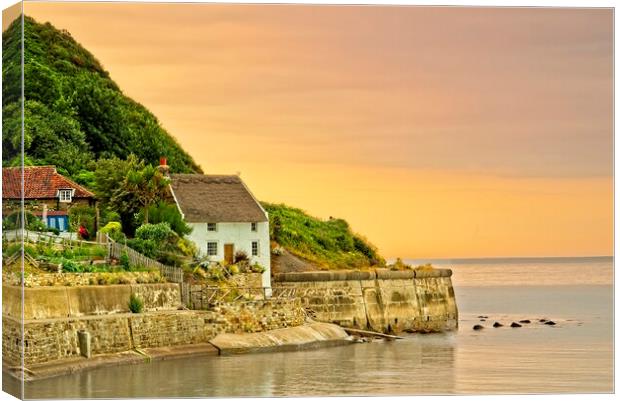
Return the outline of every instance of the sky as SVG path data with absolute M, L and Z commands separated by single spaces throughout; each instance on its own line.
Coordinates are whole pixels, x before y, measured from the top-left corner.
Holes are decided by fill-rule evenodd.
M 385 257 L 426 258 L 530 256 L 580 256 L 613 254 L 613 39 L 613 12 L 609 9 L 477 8 L 357 6 L 71 3 L 25 2 L 25 14 L 67 30 L 99 59 L 125 94 L 145 105 L 208 173 L 239 173 L 259 200 L 294 205 L 320 218 L 339 217 L 348 220 L 354 230 L 371 240 Z

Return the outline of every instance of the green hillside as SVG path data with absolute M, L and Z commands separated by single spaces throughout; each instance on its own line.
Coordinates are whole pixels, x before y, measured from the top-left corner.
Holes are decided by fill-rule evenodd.
M 24 17 L 25 128 L 24 145 L 27 162 L 33 164 L 55 164 L 60 171 L 74 177 L 94 159 L 116 157 L 124 159 L 132 152 L 148 163 L 156 164 L 161 155 L 167 156 L 172 172 L 201 172 L 200 168 L 191 157 L 159 123 L 156 117 L 140 104 L 124 95 L 117 85 L 94 56 L 73 39 L 67 31 L 57 29 L 49 23 L 41 24 L 29 17 Z M 16 164 L 12 158 L 19 154 L 21 109 L 20 104 L 20 59 L 21 33 L 19 20 L 16 20 L 3 34 L 3 165 Z
M 269 214 L 271 234 L 271 239 L 295 255 L 307 260 L 321 267 L 336 268 L 358 268 L 376 265 L 384 265 L 385 261 L 378 253 L 375 247 L 362 237 L 352 232 L 347 222 L 342 219 L 321 220 L 311 216 L 299 209 L 280 204 L 261 203 Z
M 159 124 L 156 117 L 140 104 L 125 96 L 94 56 L 73 39 L 68 32 L 56 29 L 49 23 L 41 24 L 25 16 L 24 34 L 25 38 L 25 134 L 24 143 L 26 164 L 55 164 L 61 173 L 69 175 L 94 191 L 97 195 L 103 224 L 112 220 L 112 215 L 119 217 L 124 231 L 131 237 L 142 221 L 135 218 L 143 208 L 126 189 L 126 178 L 129 171 L 140 171 L 149 165 L 156 165 L 162 155 L 167 156 L 172 172 L 202 172 L 199 166 Z M 283 205 L 264 204 L 270 215 L 271 238 L 294 255 L 323 268 L 356 268 L 385 264 L 375 247 L 351 231 L 347 222 L 341 219 L 321 220 L 310 216 L 301 210 Z M 20 98 L 20 57 L 21 35 L 19 19 L 3 33 L 3 165 L 14 165 L 19 162 L 21 117 Z

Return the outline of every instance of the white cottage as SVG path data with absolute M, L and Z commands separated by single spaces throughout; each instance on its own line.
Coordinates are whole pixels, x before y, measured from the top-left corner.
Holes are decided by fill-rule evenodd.
M 252 264 L 257 263 L 267 269 L 262 275 L 262 286 L 270 288 L 270 253 L 269 222 L 267 213 L 245 185 L 238 175 L 170 174 L 170 188 L 175 201 L 184 219 L 193 229 L 189 237 L 197 246 L 201 254 L 215 261 L 227 261 L 232 264 L 236 252 L 242 251 L 247 254 Z

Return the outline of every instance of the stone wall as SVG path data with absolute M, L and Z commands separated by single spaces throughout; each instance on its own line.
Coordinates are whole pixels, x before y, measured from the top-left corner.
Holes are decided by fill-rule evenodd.
M 181 305 L 179 284 L 171 283 L 161 284 L 141 284 L 97 286 L 24 288 L 24 297 L 23 301 L 24 313 L 23 318 L 27 320 L 57 318 L 76 317 L 90 315 L 99 315 L 129 312 L 128 302 L 131 294 L 136 294 L 143 302 L 145 311 L 168 310 L 178 309 Z M 2 307 L 3 315 L 10 317 L 17 318 L 21 316 L 22 288 L 15 286 L 2 286 Z
M 165 282 L 159 271 L 144 271 L 142 272 L 133 272 L 111 273 L 104 272 L 92 273 L 40 273 L 27 275 L 24 279 L 24 287 L 30 287 L 61 286 L 75 286 L 98 285 L 121 284 L 139 284 Z M 7 272 L 3 271 L 3 284 L 17 286 L 21 285 L 21 274 L 13 272 Z
M 359 272 L 352 271 L 291 273 L 278 274 L 274 278 L 273 292 L 277 296 L 285 294 L 298 297 L 309 314 L 319 321 L 335 323 L 347 327 L 387 332 L 417 331 L 423 332 L 452 330 L 458 328 L 458 312 L 451 280 L 451 271 L 447 269 L 436 269 L 428 271 L 392 271 L 379 270 Z
M 301 325 L 304 321 L 304 313 L 299 300 L 279 299 L 223 304 L 208 311 L 164 311 L 135 314 L 124 313 L 107 315 L 49 319 L 24 321 L 24 340 L 22 345 L 19 320 L 3 315 L 3 356 L 5 364 L 16 365 L 20 363 L 20 352 L 23 345 L 25 366 L 80 356 L 78 336 L 78 330 L 87 330 L 91 336 L 91 349 L 93 355 L 119 352 L 139 348 L 160 347 L 204 343 L 221 333 L 257 332 Z

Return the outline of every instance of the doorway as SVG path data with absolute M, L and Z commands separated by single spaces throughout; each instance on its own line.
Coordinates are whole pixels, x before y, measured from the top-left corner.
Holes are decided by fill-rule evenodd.
M 224 259 L 227 263 L 232 264 L 234 261 L 234 244 L 224 244 Z

